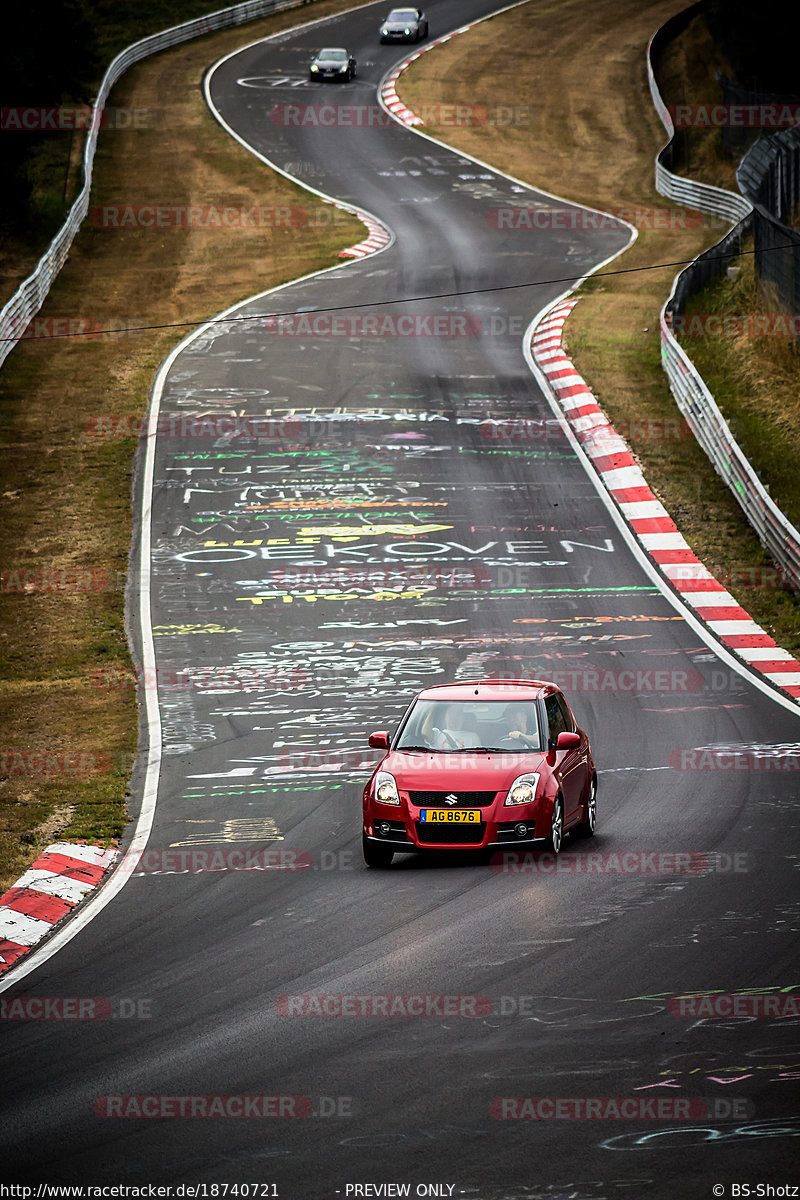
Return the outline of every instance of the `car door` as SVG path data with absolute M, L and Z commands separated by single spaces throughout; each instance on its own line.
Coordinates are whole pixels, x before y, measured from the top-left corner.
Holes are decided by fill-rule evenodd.
M 582 741 L 580 747 L 573 749 L 555 751 L 555 744 L 560 732 L 576 732 L 576 726 L 570 710 L 563 697 L 558 694 L 553 694 L 545 698 L 545 707 L 548 724 L 548 733 L 551 749 L 556 755 L 555 773 L 559 780 L 564 803 L 564 816 L 565 828 L 573 824 L 579 819 L 586 772 L 586 748 Z

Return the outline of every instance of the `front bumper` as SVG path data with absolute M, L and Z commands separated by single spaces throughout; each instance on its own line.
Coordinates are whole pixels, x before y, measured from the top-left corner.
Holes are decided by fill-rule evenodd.
M 486 813 L 479 824 L 448 825 L 423 823 L 419 819 L 419 810 L 400 815 L 396 810 L 393 815 L 377 812 L 377 804 L 365 816 L 364 835 L 377 844 L 383 843 L 399 851 L 483 850 L 543 844 L 549 835 L 549 822 L 547 832 L 542 831 L 542 816 L 531 811 L 535 805 L 519 806 L 529 811 L 517 813 L 513 820 L 508 817 L 509 808 L 504 808 L 502 820 L 494 811 Z M 525 833 L 518 832 L 518 827 L 525 825 Z

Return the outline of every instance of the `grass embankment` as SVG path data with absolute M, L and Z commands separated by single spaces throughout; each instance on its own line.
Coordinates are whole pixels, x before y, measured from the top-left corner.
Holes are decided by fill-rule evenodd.
M 745 254 L 734 263 L 739 269 L 735 280 L 723 279 L 708 286 L 687 304 L 680 341 L 714 394 L 739 443 L 769 487 L 773 499 L 796 527 L 800 527 L 800 481 L 796 467 L 800 459 L 800 347 L 790 331 L 797 318 L 780 312 L 776 307 L 760 299 L 752 255 Z M 745 250 L 752 250 L 752 239 Z
M 43 26 L 40 13 L 18 11 L 8 14 L 8 49 L 0 54 L 0 64 L 11 78 L 4 78 L 4 103 L 13 112 L 32 108 L 24 128 L 15 125 L 13 114 L 2 138 L 12 153 L 6 166 L 14 181 L 0 196 L 0 305 L 5 301 L 34 267 L 63 222 L 82 185 L 82 165 L 88 113 L 107 67 L 125 47 L 163 30 L 218 11 L 224 5 L 215 0 L 138 0 L 133 4 L 112 4 L 99 1 L 76 21 L 76 14 L 48 14 Z M 114 130 L 149 118 L 146 110 L 125 109 L 118 95 L 113 95 L 106 108 L 107 127 Z M 289 17 L 276 18 L 294 25 L 319 15 L 319 0 L 304 0 L 314 8 L 294 10 Z M 48 110 L 43 130 L 35 127 L 36 111 Z M 62 109 L 57 118 L 64 128 L 55 129 L 54 108 Z M 21 87 L 28 99 L 17 94 Z
M 125 791 L 138 738 L 134 680 L 124 630 L 123 588 L 131 530 L 130 489 L 135 437 L 99 440 L 90 432 L 98 417 L 143 417 L 154 371 L 186 329 L 135 332 L 131 327 L 200 322 L 234 302 L 296 276 L 337 262 L 338 251 L 366 235 L 360 222 L 323 204 L 268 170 L 225 134 L 208 114 L 199 85 L 207 66 L 227 51 L 272 31 L 349 7 L 348 0 L 323 0 L 311 8 L 293 11 L 166 52 L 134 68 L 114 90 L 111 105 L 148 112 L 147 129 L 101 133 L 92 199 L 96 205 L 296 206 L 308 214 L 308 224 L 297 228 L 105 229 L 86 221 L 37 321 L 36 330 L 51 333 L 59 320 L 90 322 L 96 328 L 127 328 L 125 336 L 24 340 L 0 370 L 0 579 L 0 892 L 9 886 L 47 843 L 59 837 L 105 841 L 119 835 L 126 821 Z
M 796 526 L 800 525 L 800 482 L 795 465 L 800 459 L 800 340 L 791 336 L 792 316 L 781 313 L 767 291 L 758 286 L 751 238 L 741 259 L 729 263 L 738 270 L 735 279 L 721 278 L 687 302 L 681 342 L 709 386 L 746 455 L 751 459 L 778 505 Z M 687 102 L 713 110 L 723 99 L 715 74 L 720 71 L 730 77 L 734 73 L 722 58 L 702 16 L 696 16 L 683 34 L 670 43 L 657 69 L 661 91 L 675 103 Z M 735 174 L 739 159 L 723 153 L 721 127 L 708 124 L 676 132 L 677 155 L 672 170 L 738 192 Z M 757 138 L 758 129 L 741 129 L 741 153 Z
M 679 416 L 661 367 L 658 316 L 678 268 L 654 265 L 689 260 L 721 237 L 727 225 L 673 205 L 654 191 L 652 160 L 665 138 L 647 88 L 645 54 L 648 39 L 665 20 L 684 6 L 671 0 L 602 0 L 589 6 L 581 0 L 525 6 L 491 19 L 421 58 L 400 78 L 399 93 L 411 110 L 437 104 L 484 106 L 490 122 L 462 128 L 427 127 L 427 132 L 519 178 L 567 198 L 626 217 L 640 232 L 633 246 L 580 289 L 581 300 L 566 324 L 566 341 L 571 356 L 612 421 L 623 430 L 650 483 L 701 560 L 726 584 L 744 607 L 788 650 L 800 653 L 800 605 L 787 591 L 768 587 L 737 586 L 734 580 L 761 580 L 760 569 L 771 565 L 734 499 L 692 437 L 669 438 Z M 748 418 L 760 409 L 757 440 L 777 448 L 792 421 L 781 416 L 786 391 L 773 403 L 762 403 L 765 388 L 780 380 L 791 388 L 791 349 L 776 374 L 762 375 L 763 356 L 774 352 L 753 338 L 749 347 L 752 357 L 742 375 L 731 374 L 731 339 L 720 339 L 710 380 L 723 410 L 731 393 L 745 394 L 743 375 L 747 376 Z M 694 22 L 663 58 L 661 90 L 667 103 L 719 100 L 708 81 L 716 64 L 703 23 Z M 714 134 L 703 130 L 685 153 L 694 170 L 713 161 L 712 182 L 732 186 L 733 168 L 717 160 Z M 520 111 L 516 123 L 492 124 L 498 102 Z M 739 304 L 739 293 L 721 282 L 719 304 Z

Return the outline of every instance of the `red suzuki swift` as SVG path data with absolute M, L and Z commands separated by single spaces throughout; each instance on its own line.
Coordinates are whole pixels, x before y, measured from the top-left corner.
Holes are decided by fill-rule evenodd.
M 565 697 L 553 683 L 534 680 L 484 680 L 432 686 L 421 691 L 411 703 L 392 738 L 386 731 L 370 734 L 369 746 L 387 751 L 363 791 L 363 852 L 369 867 L 387 867 L 396 852 L 499 849 L 537 843 L 557 854 L 568 830 L 590 835 L 595 831 L 597 778 L 587 734 L 578 728 Z

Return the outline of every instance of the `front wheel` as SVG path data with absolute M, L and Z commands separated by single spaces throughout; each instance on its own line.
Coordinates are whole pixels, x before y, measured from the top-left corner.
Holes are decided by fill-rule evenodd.
M 547 841 L 548 848 L 554 855 L 558 855 L 562 846 L 563 836 L 563 807 L 561 799 L 557 798 L 554 805 L 550 831 Z
M 586 814 L 584 819 L 576 828 L 576 832 L 579 836 L 587 838 L 593 836 L 595 832 L 597 816 L 596 811 L 597 783 L 596 775 L 591 779 L 589 794 L 586 803 Z
M 365 863 L 369 868 L 380 869 L 387 868 L 391 864 L 394 852 L 391 847 L 386 846 L 367 838 L 366 834 L 362 834 L 362 850 Z

